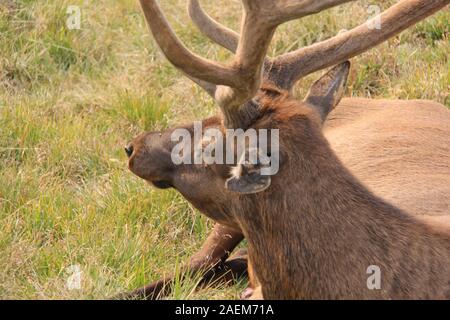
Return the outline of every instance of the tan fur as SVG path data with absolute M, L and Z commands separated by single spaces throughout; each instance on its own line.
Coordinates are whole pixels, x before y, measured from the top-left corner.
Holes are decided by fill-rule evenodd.
M 332 148 L 351 172 L 375 193 L 429 225 L 437 225 L 450 231 L 450 125 L 449 112 L 440 104 L 432 101 L 418 100 L 405 101 L 397 100 L 378 100 L 359 98 L 345 98 L 329 116 L 324 126 L 324 132 Z M 257 288 L 257 280 L 254 275 L 249 287 Z
M 407 101 L 379 100 L 351 98 L 343 100 L 330 114 L 325 124 L 324 133 L 334 151 L 352 173 L 373 191 L 384 199 L 413 214 L 439 216 L 450 215 L 450 112 L 442 105 L 431 101 L 415 100 Z M 448 217 L 441 220 L 448 222 Z
M 247 300 L 264 300 L 264 297 L 262 291 L 262 287 L 260 286 L 258 286 L 254 291 L 250 298 Z
M 285 152 L 285 163 L 279 174 L 272 179 L 272 185 L 267 191 L 251 196 L 241 197 L 235 201 L 233 212 L 249 243 L 249 254 L 257 276 L 261 283 L 263 296 L 270 299 L 353 298 L 362 299 L 449 298 L 450 260 L 450 230 L 441 226 L 427 225 L 375 196 L 351 175 L 334 154 L 323 136 L 315 118 L 308 109 L 298 104 L 296 108 L 298 113 L 286 120 L 285 108 L 291 109 L 297 102 L 289 100 L 267 101 L 273 108 L 270 119 L 262 119 L 264 128 L 268 123 L 280 129 L 281 152 Z M 382 268 L 382 290 L 369 290 L 366 285 L 366 268 L 374 264 Z

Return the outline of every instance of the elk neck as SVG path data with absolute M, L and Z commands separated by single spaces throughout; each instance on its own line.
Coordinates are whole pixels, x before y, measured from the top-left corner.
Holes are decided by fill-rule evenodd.
M 407 297 L 405 292 L 415 291 L 419 285 L 427 286 L 433 279 L 424 279 L 426 273 L 435 276 L 439 272 L 448 278 L 445 283 L 450 279 L 450 235 L 432 229 L 374 195 L 355 178 L 341 163 L 322 134 L 320 126 L 307 115 L 293 114 L 288 122 L 285 118 L 279 119 L 281 164 L 278 176 L 273 177 L 271 187 L 266 191 L 253 195 L 241 196 L 234 214 L 249 244 L 250 259 L 262 284 L 265 298 L 378 298 Z M 370 265 L 380 266 L 386 283 L 391 285 L 383 290 L 367 290 L 367 269 Z M 427 291 L 436 289 L 443 298 L 442 288 L 432 288 Z

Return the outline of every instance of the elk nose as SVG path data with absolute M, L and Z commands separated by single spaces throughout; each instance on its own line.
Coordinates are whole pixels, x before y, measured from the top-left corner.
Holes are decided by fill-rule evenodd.
M 132 145 L 130 144 L 126 146 L 125 147 L 124 149 L 128 157 L 132 157 L 131 156 L 133 153 L 134 149 Z

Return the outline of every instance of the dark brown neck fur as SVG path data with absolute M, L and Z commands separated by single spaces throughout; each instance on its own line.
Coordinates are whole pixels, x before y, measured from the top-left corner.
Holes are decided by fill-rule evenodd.
M 450 235 L 433 229 L 375 196 L 354 178 L 334 154 L 323 136 L 315 114 L 306 107 L 282 97 L 278 100 L 261 102 L 269 115 L 260 121 L 260 126 L 279 128 L 281 157 L 282 161 L 278 175 L 272 179 L 272 186 L 264 192 L 249 196 L 241 196 L 239 200 L 240 206 L 234 214 L 248 241 L 251 260 L 263 288 L 264 299 L 360 298 L 364 299 L 383 298 L 450 298 Z M 368 290 L 366 269 L 373 264 L 381 268 L 381 290 Z

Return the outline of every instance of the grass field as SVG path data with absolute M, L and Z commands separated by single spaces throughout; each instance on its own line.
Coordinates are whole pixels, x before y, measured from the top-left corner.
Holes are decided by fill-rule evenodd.
M 123 145 L 143 130 L 159 129 L 213 114 L 218 110 L 208 96 L 180 74 L 162 57 L 148 32 L 136 0 L 97 1 L 59 0 L 1 0 L 0 5 L 0 299 L 96 299 L 108 297 L 124 290 L 133 289 L 176 270 L 201 244 L 212 225 L 175 192 L 154 190 L 127 170 Z M 450 106 L 449 11 L 444 10 L 386 43 L 354 59 L 347 96 L 402 99 L 431 99 Z M 366 20 L 369 1 L 359 1 L 302 20 L 289 23 L 279 28 L 269 54 L 276 55 L 332 36 L 339 30 L 352 27 Z M 177 34 L 197 53 L 218 60 L 227 60 L 229 54 L 200 35 L 186 16 L 185 0 L 160 1 Z M 177 282 L 172 298 L 235 298 L 245 286 L 244 281 L 234 287 L 193 291 L 195 278 L 183 283 Z M 222 22 L 236 29 L 240 12 L 239 0 L 202 1 L 208 11 Z M 81 9 L 81 30 L 69 30 L 66 26 L 68 5 L 78 5 Z M 71 266 L 78 266 L 82 272 L 81 289 L 71 290 L 66 286 Z M 299 83 L 295 92 L 300 98 L 319 74 L 313 74 Z M 386 8 L 396 1 L 382 1 L 382 7 Z

